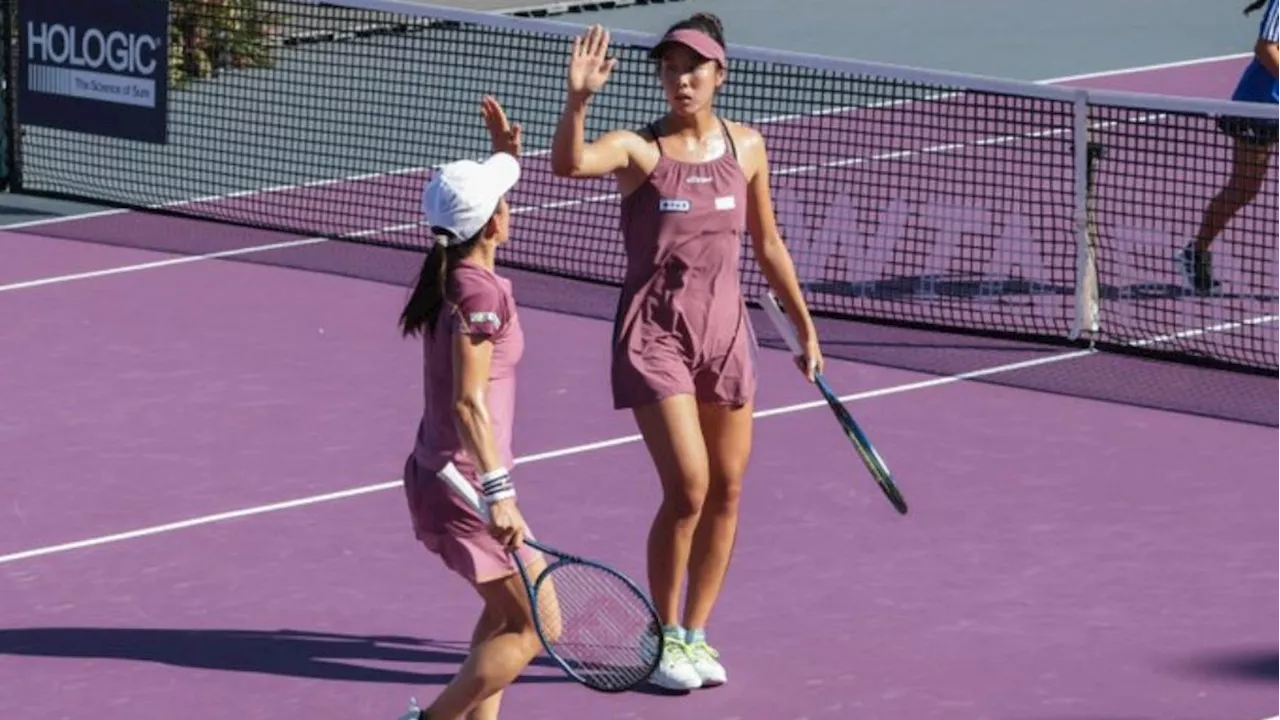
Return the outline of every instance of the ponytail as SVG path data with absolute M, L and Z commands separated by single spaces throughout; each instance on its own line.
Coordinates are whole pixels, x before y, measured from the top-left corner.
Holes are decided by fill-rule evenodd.
M 1244 14 L 1248 15 L 1256 11 L 1261 8 L 1266 4 L 1267 0 L 1256 0 L 1253 2 L 1244 9 Z
M 432 228 L 432 247 L 424 260 L 412 293 L 401 313 L 399 324 L 404 336 L 433 333 L 440 313 L 446 301 L 447 285 L 450 273 L 457 264 L 473 247 L 474 237 L 460 243 L 450 235 L 447 247 L 434 240 L 446 231 L 439 228 Z

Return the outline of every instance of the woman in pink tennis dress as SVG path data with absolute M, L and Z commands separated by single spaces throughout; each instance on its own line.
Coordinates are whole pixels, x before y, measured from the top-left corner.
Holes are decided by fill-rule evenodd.
M 509 235 L 510 210 L 505 197 L 519 179 L 520 127 L 509 124 L 498 102 L 486 96 L 481 107 L 496 153 L 483 162 L 460 160 L 436 168 L 423 193 L 423 211 L 435 241 L 399 321 L 405 336 L 421 335 L 424 355 L 425 404 L 414 447 L 405 464 L 404 487 L 415 536 L 449 568 L 474 587 L 484 606 L 473 632 L 471 652 L 455 677 L 428 707 L 420 710 L 415 703 L 400 720 L 496 720 L 503 691 L 541 650 L 522 581 L 508 551 L 515 549 L 536 577 L 546 561 L 521 541 L 530 532 L 517 507 L 511 477 L 516 366 L 523 352 L 523 337 L 510 282 L 495 273 L 495 253 Z M 435 475 L 451 462 L 470 480 L 488 505 L 492 518 L 488 525 Z
M 665 629 L 663 661 L 651 680 L 665 689 L 686 690 L 725 683 L 728 676 L 704 631 L 728 567 L 737 529 L 738 501 L 751 447 L 756 373 L 756 346 L 739 282 L 742 232 L 750 232 L 756 261 L 789 313 L 805 349 L 804 370 L 811 382 L 822 361 L 817 338 L 790 256 L 773 218 L 768 159 L 762 135 L 749 127 L 718 118 L 711 108 L 716 93 L 728 76 L 722 26 L 714 15 L 699 13 L 673 26 L 651 53 L 670 112 L 642 129 L 614 129 L 589 142 L 583 137 L 589 101 L 605 84 L 616 61 L 607 57 L 608 33 L 595 25 L 574 41 L 569 65 L 566 102 L 553 141 L 551 164 L 556 175 L 580 179 L 614 175 L 622 198 L 621 227 L 628 265 L 615 321 L 611 375 L 614 407 L 632 411 L 661 480 L 663 495 L 648 538 L 649 587 Z M 690 586 L 683 616 L 678 618 L 681 586 L 687 571 Z

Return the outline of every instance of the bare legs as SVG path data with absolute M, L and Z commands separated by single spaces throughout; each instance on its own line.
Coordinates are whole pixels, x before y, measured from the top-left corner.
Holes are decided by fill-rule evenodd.
M 1204 212 L 1201 225 L 1196 236 L 1196 250 L 1208 251 L 1212 243 L 1236 214 L 1256 198 L 1265 177 L 1272 146 L 1257 146 L 1236 139 L 1233 150 L 1231 175 L 1227 183 L 1213 198 Z
M 503 689 L 515 680 L 539 652 L 541 648 L 528 607 L 528 599 L 520 577 L 518 574 L 479 585 L 475 588 L 484 601 L 484 608 L 472 635 L 471 653 L 454 678 L 426 710 L 429 720 L 497 720 Z M 544 567 L 543 560 L 529 564 L 529 570 L 535 577 Z
M 650 589 L 663 624 L 699 628 L 705 627 L 727 572 L 737 531 L 738 501 L 750 452 L 752 423 L 751 407 L 732 408 L 711 404 L 698 404 L 691 395 L 680 395 L 634 410 L 637 423 L 657 469 L 664 494 L 648 537 L 648 570 Z M 688 600 L 682 623 L 677 623 L 682 585 L 687 572 L 689 583 Z
M 753 418 L 750 406 L 737 409 L 714 405 L 702 405 L 699 409 L 709 465 L 709 483 L 700 518 L 694 534 L 689 560 L 689 587 L 683 625 L 687 628 L 705 628 L 726 576 L 737 534 L 740 494 L 751 447 Z
M 1179 262 L 1184 278 L 1198 294 L 1211 294 L 1220 284 L 1214 280 L 1210 247 L 1236 214 L 1255 199 L 1262 185 L 1273 145 L 1260 146 L 1237 139 L 1233 147 L 1231 176 L 1206 207 L 1195 240 L 1180 251 Z

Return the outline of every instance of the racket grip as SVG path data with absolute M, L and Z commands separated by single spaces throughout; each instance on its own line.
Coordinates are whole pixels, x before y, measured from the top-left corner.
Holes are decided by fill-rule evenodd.
M 490 520 L 488 507 L 480 501 L 479 495 L 474 488 L 451 461 L 437 473 L 438 477 L 458 496 L 474 509 L 486 523 Z
M 802 356 L 803 352 L 793 326 L 780 306 L 772 292 L 766 291 L 760 303 L 774 325 L 776 330 L 782 338 L 793 355 L 798 357 Z

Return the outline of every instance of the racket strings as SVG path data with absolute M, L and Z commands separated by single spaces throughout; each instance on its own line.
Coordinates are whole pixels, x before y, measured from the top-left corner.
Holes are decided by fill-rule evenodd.
M 627 689 L 647 679 L 661 651 L 659 632 L 648 604 L 633 588 L 615 575 L 595 567 L 578 563 L 568 563 L 556 566 L 538 581 L 539 620 L 551 652 L 573 672 L 589 684 L 607 690 Z

